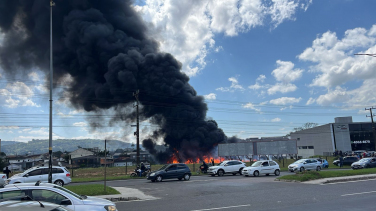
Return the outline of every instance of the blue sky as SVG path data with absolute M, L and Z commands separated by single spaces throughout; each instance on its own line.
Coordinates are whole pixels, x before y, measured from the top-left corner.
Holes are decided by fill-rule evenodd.
M 344 116 L 353 116 L 354 121 L 363 122 L 370 121 L 364 108 L 376 105 L 376 58 L 364 56 L 354 56 L 355 53 L 376 53 L 376 17 L 374 13 L 376 2 L 372 0 L 353 1 L 349 0 L 252 0 L 194 1 L 183 0 L 175 1 L 148 0 L 136 2 L 135 8 L 148 24 L 150 35 L 160 43 L 162 51 L 169 52 L 182 62 L 183 72 L 190 76 L 190 82 L 199 94 L 206 97 L 208 105 L 207 117 L 216 120 L 227 136 L 235 135 L 241 138 L 284 135 L 307 122 L 322 124 L 333 122 L 335 117 Z M 48 131 L 49 93 L 43 86 L 45 82 L 44 76 L 39 70 L 30 70 L 27 81 L 7 78 L 0 71 L 0 139 L 10 141 L 29 141 L 33 139 L 48 139 Z M 86 113 L 68 106 L 58 89 L 55 93 L 54 114 L 54 138 L 112 138 L 134 143 L 133 128 L 105 128 L 99 131 L 92 131 L 87 125 L 85 118 Z M 143 132 L 147 135 L 151 130 L 147 122 L 143 122 Z

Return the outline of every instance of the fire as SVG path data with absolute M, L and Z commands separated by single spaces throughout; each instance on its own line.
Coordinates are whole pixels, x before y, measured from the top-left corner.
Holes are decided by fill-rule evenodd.
M 212 163 L 213 159 L 215 164 L 216 162 L 217 164 L 221 162 L 221 159 L 217 157 L 209 156 L 203 156 L 201 160 L 200 158 L 186 160 L 185 162 L 179 162 L 179 158 L 178 160 L 179 155 L 179 151 L 175 149 L 175 151 L 172 156 L 168 163 L 182 163 L 189 164 L 198 163 L 202 163 L 204 161 L 206 163 Z

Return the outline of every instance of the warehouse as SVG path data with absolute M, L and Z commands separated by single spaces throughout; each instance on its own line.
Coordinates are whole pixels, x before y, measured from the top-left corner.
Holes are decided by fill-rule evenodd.
M 331 123 L 291 133 L 291 139 L 297 139 L 298 155 L 304 158 L 315 155 L 331 155 L 336 149 L 344 152 L 349 151 L 363 150 L 370 151 L 375 151 L 375 139 L 372 132 L 372 123 L 366 122 L 353 122 L 351 117 L 335 117 L 335 123 Z

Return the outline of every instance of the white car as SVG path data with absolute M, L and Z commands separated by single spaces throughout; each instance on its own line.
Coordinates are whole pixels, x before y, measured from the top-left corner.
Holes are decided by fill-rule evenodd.
M 15 199 L 10 200 L 0 201 L 0 210 L 13 211 L 26 211 L 24 210 L 31 211 L 47 211 L 45 210 L 54 211 L 72 211 L 71 209 L 58 205 L 50 203 L 45 203 L 47 202 L 40 203 L 36 201 L 24 200 L 20 198 L 19 200 Z M 43 206 L 40 205 L 42 204 Z
M 0 199 L 4 199 L 16 197 L 31 197 L 35 201 L 45 202 L 60 205 L 72 210 L 81 211 L 117 211 L 116 206 L 114 203 L 108 200 L 95 197 L 85 196 L 81 196 L 65 188 L 58 185 L 47 183 L 34 184 L 28 183 L 21 184 L 14 184 L 6 185 L 5 188 L 0 189 Z
M 315 159 L 301 159 L 293 163 L 288 166 L 288 169 L 290 172 L 299 171 L 301 172 L 305 170 L 313 170 L 320 171 L 322 167 L 322 163 Z
M 0 187 L 3 187 L 5 184 L 7 178 L 6 174 L 0 174 Z
M 246 176 L 250 176 L 252 175 L 256 177 L 260 175 L 260 174 L 267 175 L 274 174 L 277 176 L 281 175 L 280 174 L 280 168 L 278 164 L 276 162 L 272 161 L 267 161 L 263 160 L 265 161 L 258 161 L 254 163 L 249 167 L 247 167 L 242 170 L 242 174 Z
M 49 170 L 48 166 L 37 166 L 39 167 L 34 167 L 29 169 L 22 173 L 16 174 L 11 177 L 5 181 L 5 185 L 11 184 L 22 183 L 33 183 L 33 184 L 39 181 L 43 183 L 47 183 L 48 181 L 48 176 Z M 64 167 L 57 166 L 53 166 L 52 169 L 52 182 L 55 184 L 62 186 L 70 183 L 71 181 L 70 172 Z
M 225 174 L 226 174 L 230 173 L 234 175 L 238 174 L 242 175 L 242 169 L 246 167 L 245 163 L 242 162 L 237 160 L 227 160 L 229 161 L 224 161 L 215 166 L 210 166 L 207 172 L 207 173 L 214 177 L 217 173 L 218 176 L 222 176 Z

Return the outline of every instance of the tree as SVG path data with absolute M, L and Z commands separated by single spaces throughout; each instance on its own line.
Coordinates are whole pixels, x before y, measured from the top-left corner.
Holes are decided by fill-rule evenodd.
M 301 127 L 293 128 L 293 131 L 286 135 L 288 136 L 292 135 L 290 134 L 292 133 L 308 129 L 313 128 L 318 126 L 318 123 L 315 123 L 310 122 L 303 124 Z

